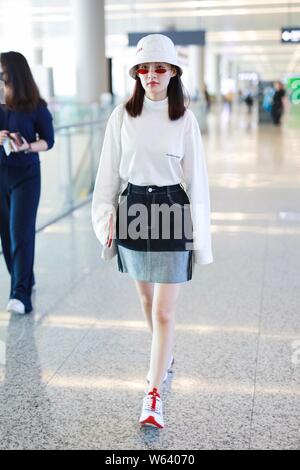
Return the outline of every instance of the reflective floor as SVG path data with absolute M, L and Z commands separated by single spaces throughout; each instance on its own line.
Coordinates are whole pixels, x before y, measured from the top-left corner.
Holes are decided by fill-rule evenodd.
M 19 449 L 292 449 L 300 449 L 300 328 L 299 319 L 300 297 L 300 204 L 299 199 L 300 163 L 299 129 L 286 117 L 281 129 L 270 125 L 257 126 L 255 113 L 249 117 L 242 106 L 230 113 L 227 109 L 211 111 L 205 141 L 211 191 L 213 243 L 215 263 L 195 271 L 193 281 L 183 286 L 178 307 L 174 369 L 163 389 L 166 429 L 139 429 L 138 422 L 148 366 L 151 341 L 131 279 L 117 271 L 116 261 L 105 263 L 100 258 L 100 248 L 93 234 L 90 221 L 90 206 L 86 207 L 37 235 L 35 313 L 24 318 L 9 316 L 5 311 L 10 282 L 0 258 L 0 449 Z

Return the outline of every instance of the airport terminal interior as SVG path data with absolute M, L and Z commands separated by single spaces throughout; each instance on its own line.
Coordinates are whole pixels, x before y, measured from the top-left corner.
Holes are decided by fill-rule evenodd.
M 10 291 L 10 279 L 2 254 L 0 258 L 0 449 L 215 450 L 300 450 L 300 277 L 300 1 L 264 0 L 203 0 L 198 1 L 106 0 L 0 0 L 0 52 L 19 51 L 27 58 L 38 86 L 54 118 L 55 144 L 50 151 L 41 153 L 42 193 L 38 212 L 34 270 L 36 283 L 33 292 L 33 313 L 17 316 L 5 310 Z M 127 71 L 138 40 L 150 33 L 166 34 L 174 41 L 183 72 L 182 81 L 189 95 L 189 107 L 196 116 L 203 139 L 210 191 L 213 264 L 195 266 L 192 281 L 182 285 L 176 313 L 174 366 L 161 390 L 165 416 L 165 429 L 141 428 L 138 423 L 142 398 L 147 385 L 151 339 L 133 281 L 128 275 L 118 271 L 116 257 L 107 262 L 101 258 L 101 246 L 94 233 L 91 218 L 91 200 L 107 121 L 114 108 L 129 99 L 134 82 Z M 281 121 L 275 123 L 272 114 L 272 100 L 279 83 L 285 91 Z

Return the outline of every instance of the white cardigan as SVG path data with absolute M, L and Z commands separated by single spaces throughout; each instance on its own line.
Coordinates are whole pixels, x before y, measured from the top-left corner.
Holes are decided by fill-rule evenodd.
M 136 185 L 153 185 L 162 186 L 182 183 L 190 199 L 193 228 L 194 245 L 193 256 L 194 262 L 201 264 L 208 264 L 213 262 L 211 243 L 210 220 L 210 203 L 208 181 L 203 145 L 198 123 L 192 111 L 188 109 L 182 117 L 175 121 L 171 121 L 168 116 L 168 98 L 160 101 L 152 101 L 145 96 L 143 110 L 140 116 L 133 118 L 125 111 L 123 103 L 116 107 L 109 118 L 106 129 L 93 196 L 92 207 L 92 223 L 97 237 L 104 247 L 107 238 L 109 227 L 108 222 L 109 214 L 113 213 L 115 219 L 119 196 L 129 182 Z

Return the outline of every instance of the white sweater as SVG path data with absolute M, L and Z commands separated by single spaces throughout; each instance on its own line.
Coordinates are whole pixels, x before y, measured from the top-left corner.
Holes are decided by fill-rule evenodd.
M 210 219 L 210 202 L 207 172 L 201 136 L 198 123 L 192 111 L 188 109 L 182 117 L 175 121 L 171 121 L 168 116 L 168 98 L 160 101 L 152 101 L 145 96 L 143 110 L 140 116 L 133 118 L 125 111 L 123 103 L 116 107 L 109 118 L 106 129 L 93 197 L 92 208 L 92 222 L 97 237 L 104 246 L 107 239 L 109 227 L 108 222 L 110 212 L 115 216 L 119 196 L 129 182 L 136 185 L 153 185 L 162 186 L 183 183 L 190 200 L 193 225 L 194 249 L 194 262 L 201 264 L 210 264 L 213 260 L 211 246 Z

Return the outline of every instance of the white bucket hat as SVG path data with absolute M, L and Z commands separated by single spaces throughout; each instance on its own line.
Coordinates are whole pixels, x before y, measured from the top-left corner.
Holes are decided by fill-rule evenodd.
M 138 65 L 142 63 L 153 62 L 162 62 L 177 66 L 179 69 L 179 75 L 182 76 L 182 70 L 179 66 L 178 61 L 177 51 L 174 44 L 170 38 L 164 35 L 160 34 L 151 34 L 144 37 L 138 42 L 137 46 L 136 53 L 132 61 L 131 66 L 129 73 L 132 78 L 136 79 L 135 68 Z

